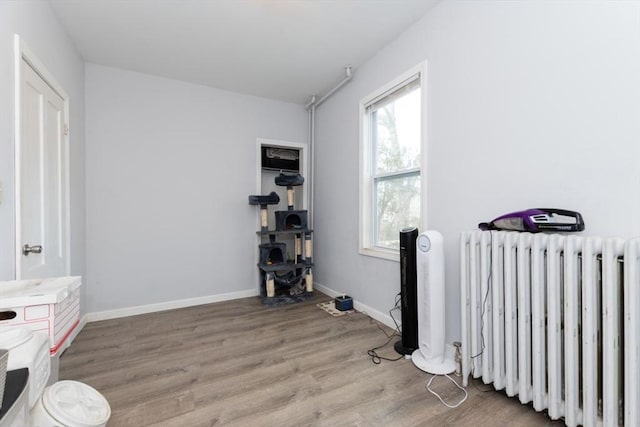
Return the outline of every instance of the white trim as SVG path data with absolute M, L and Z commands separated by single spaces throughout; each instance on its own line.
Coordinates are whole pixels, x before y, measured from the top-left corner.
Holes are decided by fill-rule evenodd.
M 182 308 L 213 303 L 226 301 L 243 298 L 258 296 L 256 289 L 248 289 L 242 291 L 192 298 L 138 306 L 129 307 L 118 309 L 89 313 L 83 317 L 88 322 L 92 322 L 157 312 Z
M 46 67 L 30 49 L 20 37 L 17 33 L 14 36 L 14 45 L 16 52 L 16 60 L 24 59 L 56 93 L 66 100 L 68 100 L 69 96 L 61 84 L 59 84 L 55 77 L 48 71 Z
M 371 240 L 372 218 L 372 199 L 370 195 L 373 185 L 370 149 L 368 146 L 369 134 L 368 120 L 365 119 L 367 106 L 389 92 L 397 89 L 399 85 L 413 80 L 416 74 L 420 75 L 421 105 L 421 133 L 420 137 L 421 145 L 420 149 L 421 163 L 420 167 L 421 211 L 420 225 L 423 230 L 427 229 L 426 213 L 427 209 L 427 104 L 427 62 L 422 62 L 371 93 L 362 99 L 359 104 L 359 168 L 360 172 L 359 183 L 359 253 L 366 256 L 370 256 L 399 262 L 399 250 L 388 249 L 374 246 Z
M 354 299 L 354 308 L 358 311 L 374 319 L 395 330 L 396 326 L 393 320 L 389 314 L 381 312 Z M 338 292 L 321 284 L 314 280 L 314 288 L 319 291 L 333 298 L 343 295 L 345 294 L 342 292 Z M 399 319 L 397 319 L 399 325 L 401 324 Z
M 429 172 L 427 160 L 428 160 L 428 124 L 427 120 L 428 100 L 427 65 L 426 61 L 419 65 L 421 69 L 421 79 L 420 83 L 421 91 L 421 170 L 421 213 L 420 224 L 422 228 L 422 232 L 428 230 L 427 223 L 427 210 L 428 206 L 427 199 L 427 183 L 428 185 L 427 176 Z
M 57 349 L 56 355 L 59 357 L 71 346 L 74 340 L 79 334 L 86 325 L 88 321 L 87 319 L 87 315 L 84 315 L 79 321 L 79 322 L 75 329 L 71 333 L 68 338 L 61 347 Z
M 22 44 L 19 37 L 16 33 L 14 36 L 14 216 L 14 242 L 15 250 L 13 254 L 14 258 L 14 262 L 15 280 L 21 279 L 20 256 L 20 244 L 22 240 L 21 225 L 21 206 L 20 202 L 21 198 L 21 179 L 20 181 L 21 171 L 20 157 L 21 137 L 20 127 L 21 121 L 21 72 Z
M 88 316 L 86 313 L 80 320 L 78 326 L 75 331 L 74 331 L 70 337 L 72 341 L 82 330 L 86 325 L 88 322 Z
M 18 34 L 14 34 L 14 160 L 14 198 L 15 247 L 14 257 L 15 273 L 15 279 L 19 281 L 22 277 L 20 260 L 22 239 L 21 232 L 21 184 L 20 175 L 21 171 L 20 156 L 21 93 L 20 89 L 22 73 L 21 60 L 24 59 L 43 80 L 62 98 L 64 103 L 65 125 L 70 129 L 69 95 L 32 51 L 28 47 Z M 66 232 L 64 237 L 66 250 L 65 259 L 65 269 L 64 276 L 69 276 L 71 269 L 71 222 L 70 201 L 71 197 L 70 184 L 70 131 L 64 135 L 65 165 L 65 172 L 64 183 L 66 195 L 65 218 Z
M 365 119 L 366 105 L 363 99 L 359 105 L 359 127 L 360 131 L 359 162 L 359 169 L 360 173 L 359 182 L 359 254 L 374 256 L 375 253 L 367 254 L 370 243 L 370 239 L 371 221 L 372 217 L 371 212 L 372 206 L 370 194 L 364 188 L 371 188 L 372 184 L 371 169 L 371 157 L 368 153 L 365 144 L 369 137 L 369 129 L 367 125 L 368 121 Z M 364 213 L 369 210 L 369 215 Z
M 389 249 L 391 248 L 375 247 L 360 247 L 359 252 L 362 255 L 394 261 L 399 262 L 400 260 L 399 250 Z
M 406 90 L 408 86 L 413 90 L 413 83 L 417 81 L 419 87 L 421 84 L 421 74 L 422 70 L 418 70 L 417 72 L 410 74 L 405 73 L 403 76 L 409 75 L 409 77 L 405 79 L 394 79 L 391 85 L 384 85 L 385 90 L 375 91 L 376 96 L 368 96 L 368 100 L 365 104 L 365 109 L 369 109 L 371 108 L 380 101 L 392 95 L 401 90 Z M 376 110 L 382 107 L 377 107 Z

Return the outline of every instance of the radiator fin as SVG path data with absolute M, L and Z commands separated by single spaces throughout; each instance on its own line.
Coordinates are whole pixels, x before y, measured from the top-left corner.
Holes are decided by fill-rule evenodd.
M 522 404 L 532 404 L 536 411 L 546 410 L 551 419 L 563 418 L 567 426 L 640 426 L 640 253 L 640 239 L 629 240 L 556 234 L 536 234 L 501 231 L 462 232 L 460 246 L 462 365 L 463 384 L 467 386 L 470 377 L 477 378 L 512 397 L 517 396 Z

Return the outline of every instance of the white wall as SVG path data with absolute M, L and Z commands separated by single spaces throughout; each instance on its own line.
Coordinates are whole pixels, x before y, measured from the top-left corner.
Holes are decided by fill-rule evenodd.
M 16 32 L 67 92 L 70 98 L 70 143 L 71 213 L 71 272 L 75 275 L 85 275 L 85 228 L 84 149 L 84 62 L 78 54 L 54 15 L 48 1 L 24 1 L 2 0 L 0 6 L 0 177 L 4 190 L 4 196 L 0 208 L 0 280 L 11 280 L 15 278 L 15 266 L 14 249 L 15 245 L 14 200 L 14 78 L 13 74 L 14 58 L 13 37 Z M 82 293 L 86 293 L 85 286 Z
M 421 61 L 428 60 L 428 162 L 427 167 L 428 227 L 442 232 L 446 241 L 447 333 L 449 340 L 459 337 L 458 242 L 460 231 L 476 228 L 477 224 L 507 212 L 534 207 L 560 207 L 579 211 L 584 215 L 588 234 L 628 236 L 640 236 L 640 77 L 640 3 L 636 1 L 444 1 L 354 73 L 353 81 L 319 108 L 317 118 L 315 230 L 316 280 L 331 289 L 348 292 L 357 300 L 386 314 L 399 290 L 399 263 L 358 255 L 358 103 L 361 98 Z
M 87 175 L 87 262 L 89 290 L 88 311 L 93 312 L 258 289 L 256 278 L 256 231 L 259 225 L 257 207 L 248 205 L 248 195 L 256 193 L 256 138 L 304 142 L 307 138 L 307 114 L 302 106 L 238 94 L 182 82 L 86 63 Z

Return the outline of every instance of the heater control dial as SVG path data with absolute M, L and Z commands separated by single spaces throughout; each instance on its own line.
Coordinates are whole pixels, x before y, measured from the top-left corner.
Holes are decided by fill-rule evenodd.
M 417 241 L 417 247 L 423 252 L 427 252 L 430 250 L 431 246 L 431 242 L 428 236 L 422 234 L 418 236 Z

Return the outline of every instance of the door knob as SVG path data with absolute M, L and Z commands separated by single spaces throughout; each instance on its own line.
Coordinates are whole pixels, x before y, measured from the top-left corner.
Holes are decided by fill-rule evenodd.
M 25 244 L 22 249 L 23 254 L 28 257 L 29 253 L 33 253 L 40 254 L 42 251 L 42 246 L 40 245 L 29 246 L 28 244 Z

